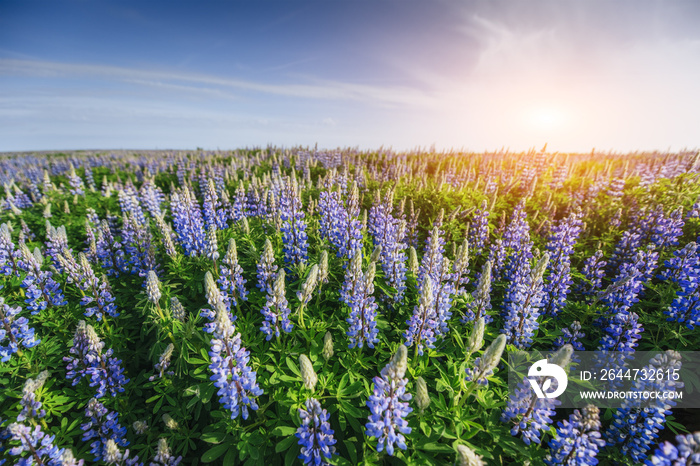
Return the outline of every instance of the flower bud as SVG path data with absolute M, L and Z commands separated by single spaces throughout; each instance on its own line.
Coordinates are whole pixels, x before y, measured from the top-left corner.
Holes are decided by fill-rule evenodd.
M 482 315 L 475 323 L 469 338 L 468 349 L 470 353 L 476 352 L 481 348 L 483 344 L 483 340 L 485 324 L 485 320 Z
M 366 289 L 370 289 L 373 290 L 373 284 L 376 273 L 376 262 L 373 261 L 369 263 L 367 270 L 365 273 L 365 277 Z
M 413 246 L 412 245 L 409 249 L 409 269 L 413 274 L 417 276 L 418 274 L 419 268 L 419 264 L 417 256 L 417 252 Z
M 173 317 L 174 318 L 179 321 L 184 322 L 186 317 L 186 312 L 183 306 L 179 301 L 177 297 L 171 297 L 170 302 L 170 307 Z
M 461 444 L 457 446 L 457 464 L 460 466 L 484 466 L 485 464 L 480 456 L 476 454 L 473 450 L 465 445 Z
M 376 262 L 378 261 L 382 251 L 382 247 L 381 245 L 377 245 L 373 251 L 370 257 L 370 262 Z
M 178 424 L 168 413 L 162 415 L 162 419 L 166 427 L 171 430 L 175 430 L 178 428 Z
M 213 308 L 217 308 L 222 299 L 220 293 L 219 289 L 210 271 L 207 271 L 205 275 L 205 292 L 209 305 L 213 307 Z
M 136 433 L 140 435 L 144 434 L 148 429 L 148 426 L 146 421 L 135 421 L 132 425 L 133 428 Z
M 160 282 L 156 274 L 153 270 L 149 270 L 147 275 L 146 284 L 146 291 L 149 302 L 157 305 L 162 295 L 160 289 Z
M 392 358 L 391 362 L 394 367 L 396 377 L 399 379 L 403 378 L 407 369 L 407 349 L 405 345 L 400 344 L 397 351 Z
M 329 271 L 328 262 L 328 253 L 326 250 L 322 250 L 319 262 L 319 272 L 318 279 L 319 283 L 328 283 L 328 275 Z
M 121 453 L 114 439 L 108 439 L 105 444 L 105 451 L 103 460 L 104 460 L 106 464 L 116 464 L 121 461 L 122 457 Z
M 418 377 L 416 381 L 416 396 L 415 398 L 416 404 L 422 413 L 430 404 L 430 400 L 427 385 L 425 381 L 422 377 Z
M 227 251 L 223 261 L 227 266 L 232 266 L 238 262 L 237 248 L 236 243 L 234 237 L 229 240 Z
M 322 355 L 327 362 L 331 357 L 332 357 L 334 353 L 332 336 L 330 332 L 326 332 L 324 337 L 324 341 Z
M 299 361 L 301 373 L 302 380 L 305 388 L 313 392 L 318 381 L 318 378 L 314 370 L 311 362 L 305 354 L 301 354 L 299 357 Z
M 563 368 L 567 368 L 565 367 L 570 363 L 573 352 L 573 346 L 570 344 L 566 344 L 557 350 L 553 355 L 548 358 L 550 363 L 558 365 Z
M 499 334 L 493 342 L 489 346 L 482 357 L 482 365 L 484 372 L 495 369 L 499 363 L 506 344 L 506 334 Z

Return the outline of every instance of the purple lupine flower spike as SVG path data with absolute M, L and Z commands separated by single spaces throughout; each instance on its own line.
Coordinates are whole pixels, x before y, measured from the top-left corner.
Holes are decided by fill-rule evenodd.
M 334 431 L 332 430 L 328 421 L 330 416 L 325 409 L 322 409 L 320 403 L 314 398 L 310 398 L 305 403 L 305 409 L 301 408 L 298 411 L 302 424 L 296 431 L 295 436 L 299 439 L 298 443 L 301 447 L 301 453 L 298 458 L 303 460 L 304 464 L 325 465 L 335 452 L 335 447 L 332 446 L 337 442 L 333 437 Z
M 413 410 L 408 404 L 412 394 L 406 392 L 406 386 L 408 379 L 404 377 L 407 367 L 407 351 L 406 346 L 400 345 L 392 360 L 382 370 L 380 376 L 374 378 L 373 393 L 369 398 L 367 405 L 371 412 L 368 421 L 365 426 L 365 432 L 368 437 L 373 437 L 377 439 L 377 452 L 385 451 L 392 457 L 396 447 L 403 450 L 407 449 L 404 435 L 410 434 L 412 430 L 404 418 Z

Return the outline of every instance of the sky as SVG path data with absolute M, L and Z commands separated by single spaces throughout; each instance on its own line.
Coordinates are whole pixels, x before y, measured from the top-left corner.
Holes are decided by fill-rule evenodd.
M 157 1 L 64 1 L 0 0 L 0 151 L 99 149 L 228 149 L 265 146 L 412 150 L 418 148 L 454 149 L 480 152 L 506 149 L 518 152 L 547 145 L 549 150 L 563 152 L 672 150 L 697 149 L 700 142 L 700 1 L 476 1 L 420 0 Z

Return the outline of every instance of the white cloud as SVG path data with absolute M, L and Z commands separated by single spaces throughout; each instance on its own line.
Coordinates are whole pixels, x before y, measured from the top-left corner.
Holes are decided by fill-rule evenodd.
M 186 83 L 192 84 L 192 92 L 202 92 L 202 86 L 215 86 L 243 91 L 297 98 L 319 100 L 357 101 L 382 106 L 423 105 L 431 102 L 431 98 L 420 91 L 408 87 L 386 86 L 374 86 L 337 81 L 308 78 L 306 84 L 272 84 L 198 74 L 182 73 L 175 74 L 161 71 L 136 69 L 103 65 L 75 64 L 54 62 L 11 59 L 0 59 L 0 76 L 25 76 L 45 78 L 70 78 L 116 80 L 126 82 L 159 83 L 163 85 L 180 85 L 182 90 L 187 90 Z

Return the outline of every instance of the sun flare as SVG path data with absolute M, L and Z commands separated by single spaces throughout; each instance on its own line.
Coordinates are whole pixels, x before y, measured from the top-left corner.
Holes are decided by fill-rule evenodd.
M 565 124 L 566 116 L 564 112 L 559 109 L 552 107 L 537 107 L 530 110 L 527 114 L 526 118 L 529 125 L 535 129 L 544 130 L 550 130 L 559 129 Z

